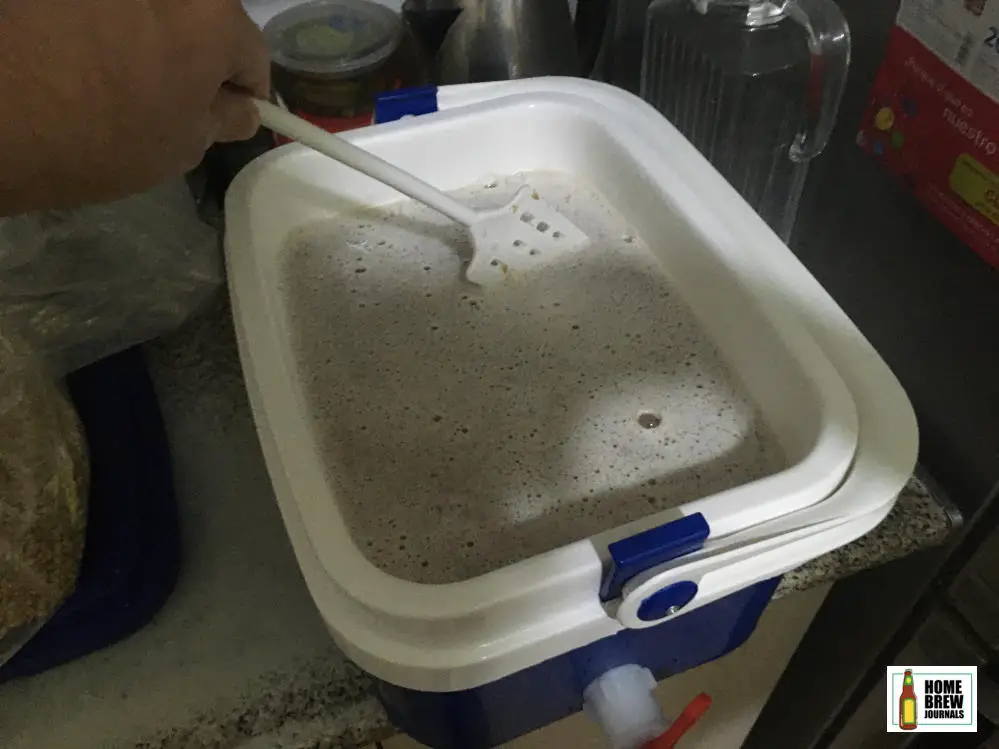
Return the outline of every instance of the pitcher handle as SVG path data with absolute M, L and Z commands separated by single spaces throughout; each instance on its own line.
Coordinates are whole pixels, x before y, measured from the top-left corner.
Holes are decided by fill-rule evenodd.
M 806 161 L 820 154 L 827 144 L 836 121 L 836 117 L 847 79 L 851 51 L 850 32 L 848 24 L 835 0 L 792 0 L 790 14 L 792 18 L 803 26 L 806 31 L 812 58 L 812 70 L 809 91 L 809 111 L 806 129 L 797 135 L 790 149 L 790 157 L 795 161 Z

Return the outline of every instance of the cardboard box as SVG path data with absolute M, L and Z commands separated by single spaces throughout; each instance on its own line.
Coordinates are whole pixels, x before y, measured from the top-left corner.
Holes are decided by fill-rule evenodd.
M 858 138 L 859 145 L 906 180 L 918 198 L 960 238 L 992 264 L 999 267 L 999 0 L 903 0 L 890 37 L 885 58 L 878 72 Z

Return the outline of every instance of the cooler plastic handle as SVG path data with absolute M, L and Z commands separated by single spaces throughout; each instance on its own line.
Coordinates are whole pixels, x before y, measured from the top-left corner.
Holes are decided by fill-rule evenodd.
M 889 503 L 872 512 L 853 518 L 836 518 L 794 530 L 777 532 L 753 539 L 751 533 L 765 531 L 765 525 L 704 546 L 702 550 L 637 575 L 625 585 L 620 602 L 613 614 L 626 628 L 639 629 L 655 626 L 669 618 L 690 611 L 755 583 L 778 576 L 802 563 L 855 538 L 881 521 L 893 503 Z M 657 619 L 645 620 L 640 615 L 642 603 L 657 591 L 681 581 L 692 581 L 698 586 L 697 594 L 687 604 Z

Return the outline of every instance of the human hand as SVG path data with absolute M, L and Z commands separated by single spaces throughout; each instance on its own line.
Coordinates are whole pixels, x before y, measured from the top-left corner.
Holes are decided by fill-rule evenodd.
M 269 95 L 269 56 L 262 34 L 236 0 L 30 0 L 0 0 L 0 215 L 114 199 L 147 188 L 196 166 L 211 143 L 249 138 L 260 124 L 249 95 Z

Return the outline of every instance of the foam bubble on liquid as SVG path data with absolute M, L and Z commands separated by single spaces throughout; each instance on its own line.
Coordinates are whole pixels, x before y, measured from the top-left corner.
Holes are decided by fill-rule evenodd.
M 732 377 L 640 237 L 591 187 L 561 175 L 539 172 L 507 178 L 490 177 L 455 195 L 478 208 L 503 205 L 526 180 L 591 238 L 591 248 L 532 272 L 518 283 L 482 288 L 467 283 L 462 271 L 471 249 L 464 232 L 430 209 L 408 201 L 385 210 L 339 218 L 303 229 L 289 242 L 282 267 L 282 288 L 314 431 L 357 547 L 388 573 L 411 580 L 438 583 L 461 580 L 708 494 L 770 474 L 785 466 L 781 452 L 736 379 Z

